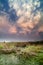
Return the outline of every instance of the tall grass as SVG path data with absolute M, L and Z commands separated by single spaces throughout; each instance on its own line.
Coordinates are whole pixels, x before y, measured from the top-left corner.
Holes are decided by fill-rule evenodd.
M 0 65 L 43 65 L 43 45 L 36 45 L 38 46 L 33 45 L 29 45 L 25 47 L 17 47 L 13 44 L 14 45 L 10 44 L 12 45 L 8 44 L 1 44 L 0 47 L 0 51 L 2 49 L 15 49 L 16 53 L 9 53 L 11 54 L 7 53 L 9 54 L 3 54 L 5 53 L 1 54 L 0 52 Z M 9 50 L 7 50 L 7 51 L 8 51 Z
M 13 52 L 12 54 L 8 54 L 4 55 L 6 54 L 1 54 L 0 57 L 0 65 L 43 65 L 43 53 L 41 53 L 36 56 L 32 56 L 24 57 L 23 55 L 15 56 L 15 54 Z

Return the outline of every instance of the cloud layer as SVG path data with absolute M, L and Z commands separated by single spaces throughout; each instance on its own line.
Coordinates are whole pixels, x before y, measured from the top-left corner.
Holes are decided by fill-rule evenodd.
M 4 3 L 3 0 L 0 0 L 1 6 L 0 7 L 1 9 L 0 9 L 0 35 L 4 34 L 3 35 L 6 35 L 6 37 L 10 39 L 11 38 L 15 39 L 16 38 L 18 40 L 18 39 L 21 39 L 22 40 L 24 39 L 24 40 L 37 40 L 37 39 L 40 40 L 41 39 L 42 40 L 43 39 L 42 36 L 43 36 L 42 32 L 43 33 L 43 23 L 42 22 L 43 22 L 43 18 L 42 18 L 43 16 L 42 14 L 43 14 L 43 12 L 41 12 L 42 9 L 40 7 L 41 7 L 41 1 L 38 0 L 8 0 L 8 1 L 4 0 Z M 1 36 L 3 38 L 3 36 Z M 8 7 L 6 8 L 6 7 Z M 3 33 L 1 34 L 1 33 Z M 5 4 L 6 3 L 6 4 Z M 41 34 L 42 34 L 42 35 Z M 7 36 L 8 36 L 8 37 Z

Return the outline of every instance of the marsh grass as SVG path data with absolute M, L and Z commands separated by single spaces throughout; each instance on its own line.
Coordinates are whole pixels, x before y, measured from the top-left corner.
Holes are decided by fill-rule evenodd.
M 41 53 L 36 56 L 28 56 L 28 58 L 23 56 L 24 55 L 15 56 L 15 54 L 13 52 L 12 54 L 8 54 L 4 55 L 6 54 L 1 54 L 0 57 L 0 65 L 43 65 L 43 53 Z
M 0 46 L 0 50 L 4 48 L 5 49 L 15 49 L 16 53 L 13 52 L 9 54 L 8 52 L 8 54 L 2 53 L 4 54 L 0 54 L 0 65 L 43 65 L 43 45 L 35 45 L 37 46 L 33 45 L 28 45 L 25 47 L 17 47 L 13 44 L 14 45 L 10 44 L 12 45 L 8 44 L 1 44 Z

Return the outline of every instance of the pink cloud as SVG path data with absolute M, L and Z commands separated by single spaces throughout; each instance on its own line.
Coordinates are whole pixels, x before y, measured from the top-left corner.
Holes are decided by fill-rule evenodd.
M 38 32 L 43 32 L 43 25 L 41 25 L 38 30 Z
M 39 24 L 40 17 L 40 13 L 39 11 L 37 15 L 36 13 L 36 16 L 33 17 L 33 16 L 33 14 L 31 18 L 29 18 L 28 17 L 28 13 L 29 15 L 30 17 L 31 13 L 30 15 L 28 12 L 27 17 L 26 16 L 22 16 L 18 19 L 16 23 L 12 25 L 9 21 L 7 17 L 5 16 L 7 15 L 0 16 L 0 32 L 11 34 L 19 34 L 20 33 L 21 34 L 27 34 L 27 32 L 30 33 L 33 31 L 31 30 L 35 28 L 34 27 L 38 24 Z M 18 31 L 18 26 L 21 30 Z M 32 20 L 32 17 L 34 18 Z M 17 32 L 18 32 L 18 33 L 17 33 Z
M 9 33 L 12 34 L 16 34 L 17 32 L 17 30 L 15 26 L 11 26 L 9 29 Z
M 15 25 L 11 26 L 13 25 L 11 24 L 6 16 L 0 16 L 0 32 L 11 34 L 16 34 L 17 32 L 16 26 Z
M 30 33 L 33 31 L 31 30 L 35 28 L 34 27 L 38 24 L 39 24 L 40 17 L 40 13 L 39 11 L 37 15 L 33 17 L 33 16 L 32 14 L 33 20 L 32 18 L 28 19 L 27 17 L 21 16 L 17 22 L 17 24 L 16 22 L 17 26 L 21 28 L 23 30 L 18 33 L 22 33 L 26 34 L 27 32 Z M 28 16 L 28 15 L 27 14 L 27 16 Z

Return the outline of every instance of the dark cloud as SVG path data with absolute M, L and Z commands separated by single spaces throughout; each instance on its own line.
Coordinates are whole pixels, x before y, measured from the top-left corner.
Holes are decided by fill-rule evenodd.
M 15 22 L 18 18 L 18 17 L 15 10 L 13 8 L 9 13 L 9 17 L 10 15 L 9 20 Z
M 40 40 L 43 40 L 43 32 L 39 32 Z

